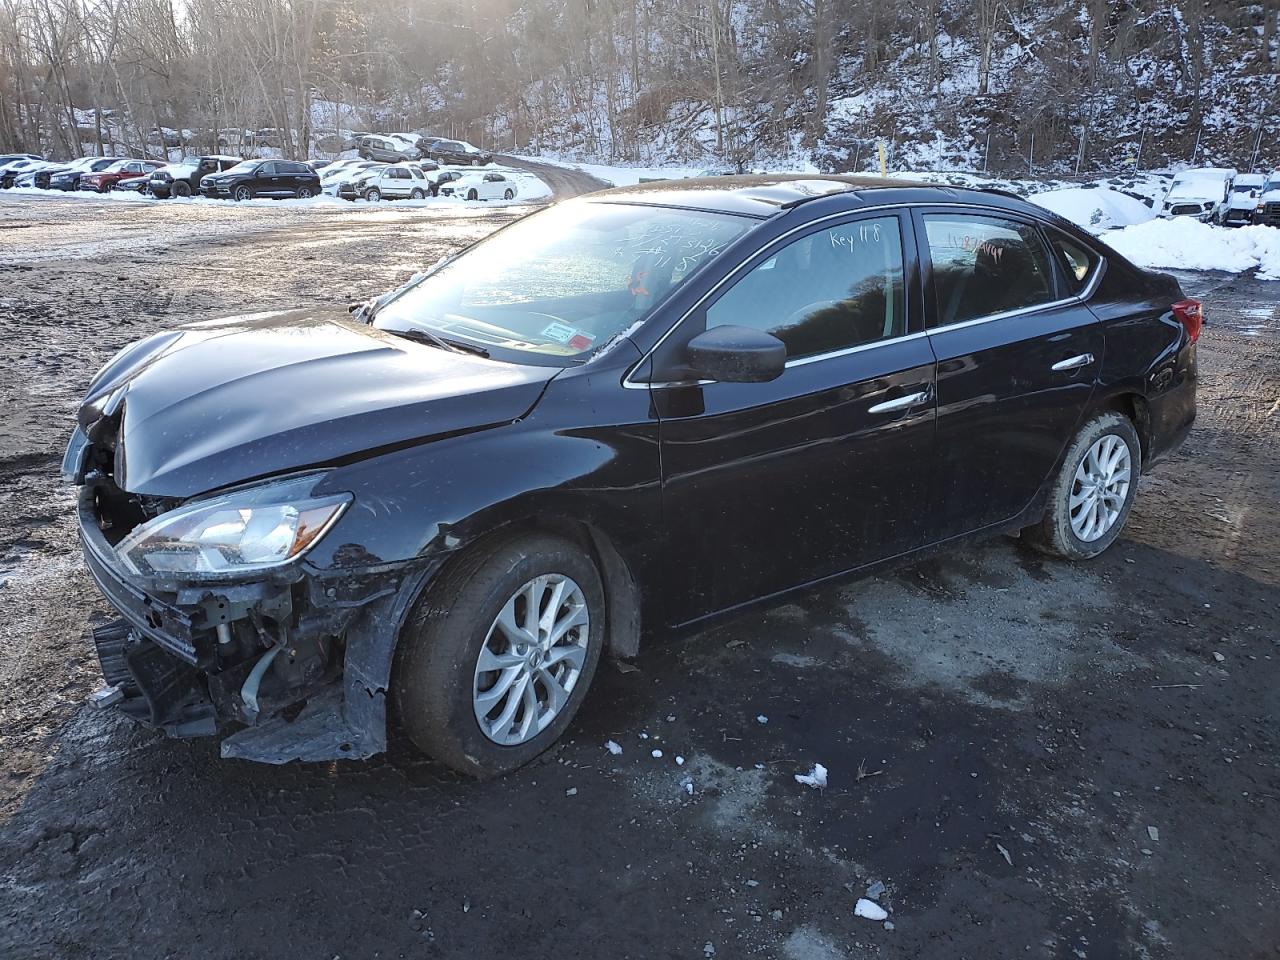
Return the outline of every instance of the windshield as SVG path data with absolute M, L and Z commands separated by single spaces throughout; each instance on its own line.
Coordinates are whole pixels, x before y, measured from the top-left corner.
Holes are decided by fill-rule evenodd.
M 254 170 L 263 161 L 256 159 L 242 161 L 223 171 L 228 174 L 235 173 L 243 174 Z
M 589 353 L 625 331 L 648 313 L 652 306 L 749 229 L 756 221 L 730 215 L 647 206 L 583 202 L 561 205 L 519 221 L 478 244 L 388 302 L 377 313 L 375 327 L 395 331 L 422 329 L 441 337 L 478 346 L 516 362 L 561 364 Z

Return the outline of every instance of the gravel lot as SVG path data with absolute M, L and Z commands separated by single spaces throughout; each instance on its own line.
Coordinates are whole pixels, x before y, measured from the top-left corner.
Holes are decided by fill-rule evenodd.
M 1280 934 L 1280 772 L 1278 768 L 1280 535 L 1280 284 L 1200 274 L 1183 281 L 1207 302 L 1211 324 L 1201 341 L 1201 421 L 1181 455 L 1145 480 L 1125 538 L 1094 564 L 1065 566 L 1003 539 L 869 581 L 830 588 L 684 641 L 646 648 L 631 672 L 605 664 L 567 743 L 504 781 L 475 785 L 413 755 L 401 739 L 373 762 L 275 768 L 219 759 L 215 742 L 171 742 L 81 706 L 100 679 L 86 630 L 108 614 L 78 560 L 69 491 L 55 473 L 76 401 L 95 368 L 124 343 L 181 320 L 369 297 L 520 211 L 260 208 L 0 197 L 0 517 L 0 958 L 161 957 L 240 958 L 556 957 L 613 958 L 1227 958 L 1276 957 Z M 854 901 L 879 880 L 894 929 L 854 916 Z M 823 792 L 794 782 L 817 761 L 831 770 Z M 593 186 L 577 174 L 551 171 L 560 195 Z

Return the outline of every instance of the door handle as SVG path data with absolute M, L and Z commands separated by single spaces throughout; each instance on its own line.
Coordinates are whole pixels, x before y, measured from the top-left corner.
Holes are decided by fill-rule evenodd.
M 923 402 L 928 398 L 928 391 L 920 391 L 873 405 L 868 409 L 868 413 L 882 413 L 902 410 Z
M 1094 362 L 1094 356 L 1090 353 L 1086 353 L 1054 363 L 1051 368 L 1053 371 L 1058 372 L 1077 369 L 1088 365 Z

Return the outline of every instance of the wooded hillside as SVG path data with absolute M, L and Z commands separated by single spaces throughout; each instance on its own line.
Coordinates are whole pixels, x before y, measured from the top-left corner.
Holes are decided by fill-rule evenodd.
M 1077 0 L 925 0 L 889 5 L 873 0 L 97 0 L 0 0 L 0 150 L 39 150 L 63 156 L 101 150 L 157 151 L 167 128 L 194 150 L 216 147 L 216 130 L 276 128 L 284 155 L 305 156 L 331 130 L 417 130 L 469 139 L 489 148 L 534 150 L 608 161 L 723 163 L 736 166 L 809 161 L 830 168 L 866 167 L 879 139 L 887 142 L 894 166 L 964 167 L 1000 171 L 1109 169 L 1128 164 L 1278 161 L 1276 22 L 1280 0 L 1251 4 L 1212 0 Z

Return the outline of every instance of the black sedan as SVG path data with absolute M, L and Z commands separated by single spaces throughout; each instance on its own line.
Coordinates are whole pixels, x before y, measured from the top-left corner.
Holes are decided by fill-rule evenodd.
M 117 162 L 117 158 L 111 157 L 104 157 L 79 162 L 59 171 L 50 171 L 46 188 L 65 191 L 74 191 L 79 190 L 82 177 L 86 174 L 98 173 L 112 166 Z
M 93 699 L 177 736 L 232 732 L 222 754 L 274 762 L 366 757 L 385 748 L 389 702 L 420 749 L 473 776 L 495 776 L 529 761 L 563 734 L 586 695 L 601 656 L 633 657 L 646 637 L 687 630 L 828 580 L 918 560 L 970 539 L 1017 531 L 1042 551 L 1074 561 L 1096 557 L 1121 535 L 1143 472 L 1180 445 L 1194 422 L 1201 309 L 1170 276 L 1141 270 L 1071 223 L 1010 195 L 863 179 L 813 176 L 676 181 L 601 193 L 533 214 L 348 315 L 307 309 L 196 323 L 128 346 L 91 383 L 63 467 L 80 488 L 79 519 L 88 567 L 121 619 L 93 630 L 107 683 Z
M 308 164 L 299 161 L 277 160 L 247 160 L 223 172 L 207 176 L 201 181 L 200 192 L 207 197 L 244 201 L 258 197 L 277 198 L 310 198 L 321 193 L 320 175 Z

